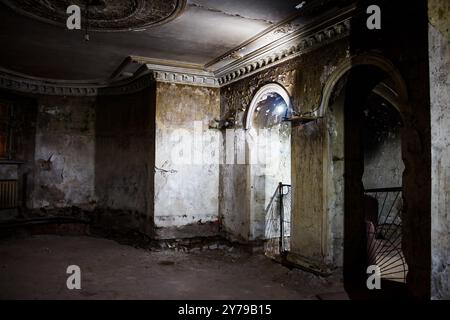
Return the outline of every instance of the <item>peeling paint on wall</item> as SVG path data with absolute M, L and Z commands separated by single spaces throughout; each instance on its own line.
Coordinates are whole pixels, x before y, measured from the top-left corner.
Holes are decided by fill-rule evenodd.
M 78 206 L 87 207 L 95 203 L 94 184 L 95 176 L 94 172 L 95 164 L 94 154 L 95 146 L 95 100 L 88 98 L 40 97 L 39 102 L 37 124 L 35 155 L 35 186 L 32 194 L 33 202 L 33 208 L 57 208 L 71 206 Z
M 236 131 L 243 130 L 243 119 L 254 95 L 260 87 L 268 83 L 276 82 L 282 85 L 289 93 L 294 110 L 298 112 L 306 112 L 314 110 L 320 105 L 323 84 L 325 80 L 334 69 L 347 55 L 348 41 L 343 39 L 320 49 L 261 72 L 255 75 L 232 84 L 221 89 L 221 114 L 223 118 L 233 115 L 236 120 Z M 321 229 L 317 230 L 310 226 L 326 224 L 323 220 L 323 200 L 315 188 L 319 186 L 311 181 L 320 183 L 323 172 L 322 163 L 322 144 L 312 145 L 310 150 L 304 144 L 312 144 L 309 138 L 303 135 L 301 128 L 292 128 L 292 158 L 297 160 L 292 161 L 293 209 L 292 233 L 293 251 L 300 251 L 306 255 L 310 254 L 322 258 L 325 245 L 322 240 L 329 235 L 324 235 Z M 248 173 L 249 169 L 247 165 L 221 165 L 221 190 L 220 213 L 224 228 L 230 237 L 247 241 L 252 239 L 250 219 L 250 182 Z M 314 222 L 308 223 L 303 215 L 311 208 L 320 213 L 312 215 Z M 300 159 L 321 159 L 314 163 L 314 168 L 308 166 Z M 305 238 L 308 233 L 312 238 L 306 242 L 297 237 Z M 317 198 L 319 202 L 315 202 L 311 200 Z M 310 151 L 305 155 L 305 149 Z M 317 124 L 310 124 L 313 128 Z M 305 170 L 305 164 L 309 169 Z
M 432 159 L 432 288 L 432 299 L 450 299 L 450 210 L 449 206 L 450 200 L 450 139 L 450 30 L 450 2 L 445 0 L 429 0 L 429 46 L 431 102 Z
M 219 167 L 218 162 L 212 161 L 206 159 L 218 159 L 220 146 L 220 134 L 217 130 L 209 129 L 209 123 L 220 115 L 219 89 L 162 83 L 157 83 L 157 89 L 155 185 L 155 212 L 154 221 L 157 228 L 166 227 L 180 227 L 188 225 L 200 225 L 211 226 L 206 223 L 218 220 Z M 177 159 L 186 159 L 186 162 L 178 162 Z M 199 137 L 202 141 L 194 141 L 195 137 Z

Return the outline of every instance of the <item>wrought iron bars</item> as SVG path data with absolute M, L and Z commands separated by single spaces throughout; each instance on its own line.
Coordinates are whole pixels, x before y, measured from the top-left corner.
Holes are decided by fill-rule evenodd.
M 387 188 L 371 189 L 365 190 L 365 201 L 366 205 L 365 209 L 367 233 L 367 250 L 368 264 L 372 265 L 376 265 L 381 269 L 381 279 L 405 283 L 408 269 L 402 250 L 402 221 L 401 217 L 402 211 L 402 188 Z

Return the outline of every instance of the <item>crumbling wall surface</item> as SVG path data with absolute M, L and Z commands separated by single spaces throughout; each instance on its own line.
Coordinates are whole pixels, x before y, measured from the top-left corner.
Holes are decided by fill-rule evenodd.
M 336 93 L 336 97 L 328 106 L 326 119 L 327 123 L 327 129 L 326 142 L 329 147 L 327 151 L 328 165 L 328 178 L 327 176 L 328 184 L 327 189 L 328 191 L 326 195 L 328 203 L 329 226 L 331 241 L 327 244 L 329 245 L 328 254 L 328 261 L 337 266 L 343 266 L 344 221 L 344 164 L 345 155 L 344 144 L 344 114 L 345 92 L 338 90 Z
M 431 107 L 432 155 L 432 264 L 431 295 L 433 299 L 450 299 L 450 170 L 450 41 L 450 2 L 446 0 L 429 0 L 429 50 L 430 72 Z
M 185 226 L 190 226 L 200 236 L 205 234 L 201 231 L 217 233 L 219 180 L 220 132 L 208 127 L 214 119 L 219 117 L 220 107 L 219 89 L 195 86 L 161 83 L 157 83 L 156 116 L 156 131 L 155 148 L 156 152 L 155 169 L 154 221 L 157 228 L 173 228 Z
M 117 229 L 137 229 L 148 234 L 153 224 L 153 208 L 152 204 L 153 196 L 154 139 L 154 132 L 155 88 L 153 86 L 139 92 L 117 96 L 100 96 L 98 99 L 96 123 L 95 176 L 95 191 L 97 199 L 97 209 L 103 224 Z
M 365 189 L 370 189 L 394 187 L 401 187 L 402 183 L 402 175 L 404 168 L 404 166 L 401 160 L 401 142 L 398 132 L 391 132 L 392 136 L 388 137 L 386 140 L 379 144 L 375 154 L 366 154 L 363 182 Z
M 278 238 L 280 234 L 279 208 L 278 204 L 279 188 L 279 183 L 291 185 L 291 126 L 289 122 L 283 122 L 280 124 L 272 126 L 269 129 L 265 128 L 259 130 L 258 135 L 258 143 L 254 151 L 259 164 L 253 164 L 250 170 L 252 177 L 254 194 L 250 201 L 257 204 L 251 218 L 251 235 L 256 240 Z M 289 200 L 290 194 L 287 194 L 284 200 L 285 216 L 285 220 L 284 233 L 290 236 L 290 229 L 289 225 L 290 219 L 290 204 Z M 287 193 L 288 189 L 284 188 L 282 193 Z
M 32 196 L 32 208 L 42 208 L 53 209 L 73 206 L 84 207 L 90 207 L 95 201 L 94 187 L 95 173 L 95 98 L 81 98 L 53 96 L 40 96 L 38 100 L 38 111 L 36 128 L 35 159 L 34 163 L 35 181 Z
M 405 88 L 405 103 L 400 106 L 403 121 L 403 126 L 401 131 L 402 157 L 405 167 L 402 179 L 403 188 L 402 235 L 402 247 L 408 267 L 407 284 L 409 294 L 416 299 L 430 299 L 431 237 L 431 150 L 429 78 L 428 49 L 428 33 L 427 0 L 412 1 L 360 0 L 357 7 L 363 14 L 353 17 L 351 24 L 351 30 L 350 51 L 352 55 L 361 55 L 367 53 L 381 55 L 396 67 L 388 73 L 393 77 L 397 74 L 398 80 L 397 90 L 401 93 L 401 87 Z M 382 26 L 380 30 L 371 30 L 367 28 L 367 17 L 365 13 L 368 5 L 378 4 L 382 12 Z M 352 208 L 348 207 L 349 212 L 346 216 L 349 221 L 360 218 L 361 201 Z M 367 82 L 361 82 L 369 84 L 375 78 L 369 77 Z M 351 237 L 346 241 L 351 247 Z M 351 197 L 354 192 L 347 192 Z M 379 67 L 389 70 L 389 67 Z M 357 188 L 355 175 L 354 183 Z M 371 64 L 378 65 L 378 61 Z
M 303 112 L 311 111 L 319 107 L 323 85 L 342 60 L 347 57 L 348 39 L 342 39 L 288 61 L 226 86 L 221 89 L 221 119 L 233 119 L 236 132 L 245 131 L 243 127 L 246 111 L 258 89 L 268 83 L 276 82 L 283 86 L 289 93 L 294 111 Z M 292 154 L 292 228 L 291 238 L 293 251 L 316 257 L 323 257 L 328 247 L 325 242 L 329 241 L 328 227 L 329 223 L 323 213 L 326 209 L 323 196 L 323 136 L 325 132 L 323 124 L 319 121 L 308 124 L 304 126 L 293 127 L 291 140 Z M 225 164 L 221 166 L 221 191 L 220 212 L 224 227 L 231 237 L 236 236 L 247 240 L 251 239 L 250 213 L 251 203 L 249 190 L 253 187 L 249 174 L 250 166 L 246 164 Z M 235 157 L 242 149 L 242 142 L 235 140 Z M 224 133 L 225 149 L 227 142 L 227 137 Z M 240 178 L 233 180 L 236 175 Z
M 293 139 L 297 139 L 293 146 L 292 156 L 294 165 L 292 174 L 294 199 L 292 205 L 294 209 L 292 213 L 291 240 L 292 251 L 317 262 L 324 262 L 327 246 L 328 233 L 326 235 L 328 225 L 324 203 L 324 197 L 325 187 L 323 183 L 324 179 L 324 142 L 325 126 L 323 120 L 319 120 L 317 123 L 308 125 L 304 127 L 296 127 L 293 131 Z
M 250 182 L 248 178 L 247 165 L 243 164 L 227 164 L 225 163 L 220 166 L 220 194 L 219 209 L 221 225 L 222 230 L 227 237 L 234 241 L 246 242 L 250 236 Z M 237 140 L 239 136 L 237 132 L 232 133 L 238 135 Z M 243 133 L 243 129 L 238 130 Z
M 363 183 L 365 189 L 370 189 L 396 187 L 402 187 L 402 176 L 404 169 L 404 165 L 402 161 L 401 142 L 400 132 L 401 120 L 400 115 L 396 108 L 380 97 L 376 95 L 370 95 L 364 110 L 363 140 L 364 146 L 364 168 Z

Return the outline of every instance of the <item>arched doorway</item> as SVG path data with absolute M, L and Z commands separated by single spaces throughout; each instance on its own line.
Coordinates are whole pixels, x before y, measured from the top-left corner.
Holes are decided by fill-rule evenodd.
M 364 187 L 364 208 L 367 237 L 367 251 L 368 265 L 375 265 L 379 267 L 381 278 L 386 286 L 392 286 L 398 283 L 406 283 L 408 268 L 402 248 L 402 225 L 403 203 L 402 191 L 404 164 L 402 160 L 400 131 L 403 125 L 399 111 L 375 89 L 369 96 L 363 111 L 363 119 L 364 173 L 362 178 Z
M 281 85 L 272 82 L 262 87 L 256 92 L 246 115 L 245 127 L 247 131 L 247 143 L 249 159 L 250 199 L 250 230 L 252 240 L 264 240 L 267 254 L 271 256 L 278 255 L 283 244 L 279 241 L 283 241 L 285 247 L 289 246 L 290 228 L 290 208 L 289 203 L 291 176 L 291 124 L 286 121 L 291 115 L 292 109 L 289 95 Z M 280 195 L 285 199 L 282 206 Z
M 403 185 L 402 176 L 405 166 L 402 160 L 402 118 L 405 112 L 406 90 L 401 78 L 389 62 L 377 56 L 363 56 L 350 59 L 344 63 L 330 79 L 325 88 L 320 113 L 329 113 L 327 119 L 330 128 L 328 165 L 331 173 L 330 185 L 334 196 L 329 200 L 328 207 L 341 213 L 334 215 L 334 236 L 343 242 L 331 241 L 335 246 L 332 251 L 343 266 L 345 287 L 350 296 L 355 298 L 378 297 L 382 298 L 406 292 L 406 277 L 408 269 L 404 253 L 402 218 L 403 211 L 402 192 Z M 367 283 L 368 276 L 366 268 L 371 265 L 378 266 L 381 270 L 382 290 L 368 290 Z

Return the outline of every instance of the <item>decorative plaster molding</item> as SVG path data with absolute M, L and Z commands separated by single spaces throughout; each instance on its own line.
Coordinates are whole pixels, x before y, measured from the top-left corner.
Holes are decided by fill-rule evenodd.
M 89 28 L 94 31 L 107 32 L 140 30 L 150 27 L 161 25 L 170 21 L 179 16 L 186 6 L 186 0 L 131 0 L 127 1 L 117 0 L 98 0 L 96 4 L 91 3 L 87 9 L 89 13 Z M 27 0 L 0 0 L 0 2 L 16 12 L 39 21 L 66 28 L 67 13 L 66 10 L 71 5 L 77 5 L 83 9 L 83 15 L 86 8 L 86 1 L 82 0 L 62 0 L 58 1 L 38 0 L 31 1 Z
M 140 72 L 126 79 L 113 82 L 79 81 L 60 81 L 47 79 L 35 78 L 0 69 L 0 88 L 28 94 L 50 95 L 73 96 L 86 96 L 109 95 L 114 95 L 137 92 L 149 86 L 153 80 L 150 72 Z
M 219 82 L 214 73 L 203 69 L 203 65 L 184 63 L 180 63 L 173 61 L 147 58 L 143 57 L 131 56 L 132 60 L 146 65 L 147 69 L 151 71 L 156 81 L 200 86 L 209 87 L 219 87 Z
M 209 75 L 201 75 L 183 72 L 167 71 L 163 71 L 159 70 L 157 71 L 153 71 L 153 74 L 156 81 L 173 83 L 190 85 L 194 85 L 206 87 L 216 87 L 216 88 L 220 87 L 218 79 L 213 74 Z
M 111 95 L 129 93 L 138 91 L 150 85 L 151 81 L 156 81 L 216 88 L 222 87 L 309 52 L 334 41 L 347 37 L 350 32 L 350 19 L 355 11 L 355 5 L 337 11 L 332 11 L 322 15 L 319 19 L 303 22 L 301 16 L 294 16 L 232 50 L 227 54 L 216 59 L 205 65 L 134 56 L 130 56 L 124 61 L 107 81 L 61 81 L 49 79 L 36 78 L 0 69 L 0 88 L 32 94 L 79 96 Z
M 294 23 L 290 22 L 274 30 L 275 34 L 284 33 L 282 37 L 248 54 L 243 58 L 228 64 L 215 71 L 215 75 L 218 77 L 220 86 L 224 86 L 286 61 L 294 58 L 337 40 L 347 37 L 350 32 L 350 19 L 355 8 L 352 6 L 330 17 L 303 27 L 294 28 Z
M 135 60 L 146 64 L 148 69 L 153 71 L 154 77 L 157 81 L 212 87 L 222 87 L 276 65 L 294 58 L 337 40 L 347 37 L 350 31 L 350 18 L 355 8 L 352 6 L 330 16 L 306 26 L 300 27 L 291 21 L 287 21 L 285 24 L 273 29 L 274 34 L 282 34 L 282 36 L 264 46 L 252 51 L 244 56 L 245 47 L 241 47 L 234 50 L 227 56 L 217 59 L 215 63 L 210 63 L 204 66 L 163 60 L 148 59 L 141 57 L 131 57 Z M 231 59 L 231 61 L 222 66 L 222 61 Z
M 337 40 L 347 37 L 350 32 L 350 19 L 356 8 L 352 5 L 337 12 L 333 12 L 305 25 L 298 22 L 298 16 L 294 16 L 259 36 L 230 51 L 227 55 L 220 57 L 205 65 L 180 63 L 172 61 L 149 59 L 138 57 L 132 57 L 142 63 L 146 63 L 148 69 L 153 70 L 154 76 L 157 81 L 212 87 L 221 87 L 227 85 L 294 58 Z M 262 40 L 265 44 L 260 46 Z M 275 36 L 275 40 L 271 39 Z
M 222 86 L 227 85 L 279 64 L 283 62 L 287 61 L 325 45 L 348 36 L 350 24 L 348 20 L 337 24 L 305 37 L 300 40 L 296 39 L 283 44 L 271 50 L 258 54 L 253 55 L 233 65 L 223 69 L 217 73 L 219 84 Z

